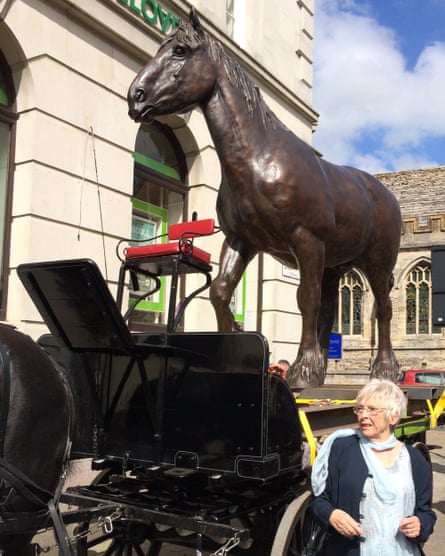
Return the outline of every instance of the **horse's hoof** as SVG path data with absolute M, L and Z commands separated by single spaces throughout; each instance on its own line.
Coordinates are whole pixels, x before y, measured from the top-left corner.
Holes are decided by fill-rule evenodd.
M 323 385 L 324 383 L 326 373 L 324 356 L 318 348 L 313 350 L 306 350 L 299 354 L 296 361 L 290 367 L 287 374 L 287 382 L 291 388 L 300 389 L 311 387 L 318 387 Z
M 400 369 L 398 362 L 394 355 L 387 359 L 379 361 L 377 357 L 372 366 L 371 373 L 371 378 L 388 379 L 395 383 L 397 382 L 398 377 Z

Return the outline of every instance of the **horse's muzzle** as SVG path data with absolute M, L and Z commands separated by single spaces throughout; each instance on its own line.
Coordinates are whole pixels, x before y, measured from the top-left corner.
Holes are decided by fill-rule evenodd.
M 151 123 L 154 118 L 153 114 L 154 108 L 153 106 L 149 106 L 142 109 L 134 108 L 130 108 L 128 112 L 129 116 L 133 120 L 138 123 L 144 122 L 145 123 Z

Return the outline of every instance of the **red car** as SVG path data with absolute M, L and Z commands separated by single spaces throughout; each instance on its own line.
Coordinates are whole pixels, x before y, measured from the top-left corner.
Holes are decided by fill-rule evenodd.
M 424 385 L 433 386 L 445 386 L 445 370 L 426 370 L 428 369 L 414 370 L 410 370 L 401 371 L 401 372 L 398 378 L 398 384 L 404 386 L 420 386 Z

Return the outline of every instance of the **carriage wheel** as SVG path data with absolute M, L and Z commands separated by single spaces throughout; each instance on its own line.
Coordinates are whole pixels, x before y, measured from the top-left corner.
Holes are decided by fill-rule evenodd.
M 84 556 L 100 554 L 103 556 L 120 556 L 124 554 L 127 556 L 158 556 L 162 547 L 162 542 L 158 541 L 151 542 L 147 540 L 149 535 L 146 525 L 138 523 L 126 521 L 127 522 L 116 522 L 111 533 L 101 535 L 94 537 L 90 537 L 86 536 L 79 539 L 76 546 L 76 552 L 77 556 Z M 80 531 L 88 529 L 88 524 L 82 524 Z
M 311 499 L 311 493 L 307 491 L 301 494 L 288 505 L 279 524 L 274 540 L 271 552 L 271 556 L 316 556 L 319 552 L 321 542 L 324 537 L 324 531 L 315 519 L 308 507 Z

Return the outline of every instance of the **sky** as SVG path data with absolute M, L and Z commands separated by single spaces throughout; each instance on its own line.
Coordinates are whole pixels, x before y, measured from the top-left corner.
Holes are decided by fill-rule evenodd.
M 314 80 L 313 107 L 319 114 L 319 121 L 313 137 L 313 145 L 328 161 L 352 166 L 374 173 L 429 168 L 445 165 L 445 0 L 315 0 Z

